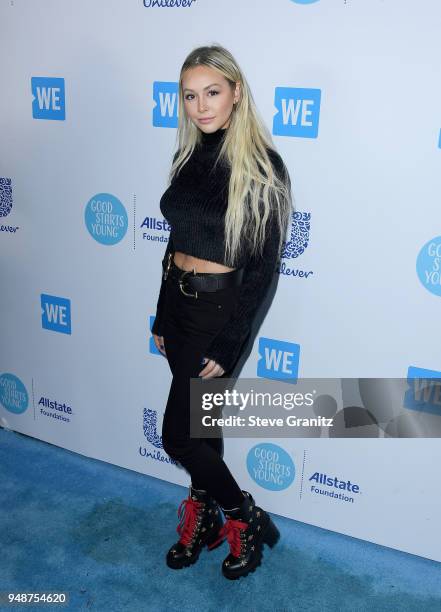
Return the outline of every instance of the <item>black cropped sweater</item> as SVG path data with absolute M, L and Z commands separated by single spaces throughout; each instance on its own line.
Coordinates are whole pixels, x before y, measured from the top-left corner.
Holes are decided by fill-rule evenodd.
M 160 210 L 172 228 L 163 260 L 164 265 L 169 253 L 179 251 L 196 257 L 225 265 L 224 258 L 224 221 L 228 198 L 228 184 L 230 169 L 221 162 L 213 169 L 215 159 L 227 129 L 222 128 L 212 133 L 202 133 L 202 143 L 195 148 L 190 158 L 161 197 Z M 215 360 L 227 372 L 233 368 L 250 333 L 253 318 L 269 287 L 279 259 L 278 244 L 280 234 L 275 217 L 270 214 L 266 227 L 266 239 L 262 255 L 250 256 L 244 245 L 239 255 L 235 267 L 244 267 L 244 274 L 235 310 L 226 324 L 211 342 L 205 353 L 206 358 Z M 165 281 L 162 280 L 152 332 L 160 336 L 163 332 L 162 320 L 164 309 Z M 285 165 L 277 152 L 267 149 L 275 172 L 281 177 L 286 173 L 289 179 Z

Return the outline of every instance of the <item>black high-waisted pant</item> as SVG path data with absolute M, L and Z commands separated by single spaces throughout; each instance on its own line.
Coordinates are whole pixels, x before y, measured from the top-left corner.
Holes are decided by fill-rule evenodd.
M 188 470 L 193 488 L 207 490 L 223 508 L 230 509 L 239 506 L 244 497 L 240 488 L 222 458 L 223 444 L 222 438 L 190 438 L 190 378 L 196 378 L 205 366 L 201 364 L 205 350 L 213 337 L 218 333 L 228 320 L 236 301 L 239 287 L 227 287 L 214 292 L 198 292 L 198 299 L 183 294 L 179 287 L 178 281 L 168 276 L 166 283 L 163 325 L 164 342 L 167 359 L 173 376 L 163 420 L 162 441 L 164 450 Z M 186 291 L 194 292 L 188 285 Z M 181 270 L 172 262 L 173 268 Z M 225 372 L 223 376 L 227 377 L 229 373 Z

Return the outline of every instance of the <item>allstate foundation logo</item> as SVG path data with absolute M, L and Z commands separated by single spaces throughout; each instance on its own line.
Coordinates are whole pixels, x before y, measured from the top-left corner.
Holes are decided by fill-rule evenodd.
M 152 123 L 154 127 L 162 127 L 177 128 L 178 124 L 178 82 L 162 82 L 158 81 L 153 83 L 153 101 L 154 103 Z
M 19 378 L 10 373 L 5 373 L 0 376 L 0 404 L 8 411 L 15 414 L 22 414 L 28 407 L 29 400 L 27 391 L 25 386 Z
M 38 402 L 38 408 L 41 415 L 58 420 L 60 422 L 70 423 L 73 412 L 71 406 L 65 402 L 61 402 L 56 399 L 51 399 L 46 396 L 41 396 Z
M 31 77 L 31 89 L 33 97 L 32 106 L 32 114 L 34 119 L 59 120 L 65 120 L 65 89 L 64 78 L 46 77 Z
M 165 231 L 170 233 L 171 226 L 168 221 L 164 218 L 158 220 L 156 217 L 145 217 L 143 221 L 140 226 L 142 230 L 155 231 Z M 143 234 L 143 239 L 155 241 L 165 240 L 166 243 L 168 239 L 168 236 L 166 240 L 162 237 L 158 237 L 157 235 L 152 235 L 145 232 Z
M 277 135 L 294 137 L 309 138 L 317 138 L 318 134 L 321 97 L 321 89 L 305 88 L 276 87 L 275 92 L 274 105 L 277 111 L 273 118 L 273 134 Z
M 121 241 L 127 232 L 128 222 L 127 212 L 120 200 L 111 194 L 107 193 L 99 193 L 92 197 L 86 205 L 85 214 L 85 223 L 92 237 L 98 242 L 105 245 L 113 245 Z
M 292 218 L 290 239 L 284 243 L 281 255 L 281 259 L 296 259 L 305 252 L 309 244 L 311 214 L 309 213 L 296 211 Z M 313 270 L 304 270 L 297 267 L 290 267 L 286 262 L 281 261 L 278 271 L 281 275 L 308 279 L 313 274 Z
M 284 449 L 277 445 L 270 443 L 263 443 L 257 445 L 250 449 L 247 458 L 247 466 L 248 472 L 251 477 L 257 484 L 263 488 L 274 491 L 279 491 L 288 488 L 294 480 L 295 476 L 295 467 L 292 458 Z
M 145 217 L 143 221 L 140 226 L 142 233 L 142 239 L 147 241 L 164 243 L 167 244 L 170 236 L 171 226 L 165 218 L 159 219 L 155 217 Z M 161 232 L 160 234 L 157 232 Z
M 311 493 L 326 496 L 346 502 L 354 503 L 355 499 L 354 495 L 358 495 L 361 493 L 359 485 L 349 480 L 343 480 L 334 475 L 330 476 L 325 473 L 316 472 L 309 478 L 309 482 L 313 482 L 310 489 Z
M 437 236 L 425 244 L 417 257 L 416 268 L 419 279 L 422 285 L 429 291 L 435 295 L 441 296 L 441 277 L 440 273 L 441 267 L 441 236 Z

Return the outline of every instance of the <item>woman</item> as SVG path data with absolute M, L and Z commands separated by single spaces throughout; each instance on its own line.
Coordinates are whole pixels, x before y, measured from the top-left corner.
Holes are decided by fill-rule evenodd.
M 246 575 L 261 563 L 263 542 L 273 546 L 279 538 L 279 531 L 267 513 L 256 505 L 252 495 L 240 488 L 222 458 L 222 438 L 191 438 L 189 434 L 190 396 L 190 378 L 199 376 L 205 379 L 227 375 L 231 373 L 249 337 L 254 316 L 268 289 L 277 265 L 292 207 L 289 175 L 281 158 L 274 149 L 269 132 L 259 118 L 248 84 L 232 55 L 220 45 L 194 49 L 186 59 L 180 72 L 178 146 L 170 172 L 170 184 L 160 200 L 160 209 L 172 228 L 163 263 L 164 272 L 152 332 L 157 349 L 166 356 L 173 376 L 163 422 L 162 434 L 164 450 L 183 465 L 192 476 L 188 499 L 183 500 L 178 511 L 181 520 L 177 530 L 181 538 L 168 552 L 166 560 L 170 568 L 178 569 L 194 563 L 205 545 L 212 549 L 226 537 L 231 551 L 222 564 L 223 576 L 233 579 Z M 227 520 L 224 525 L 221 510 Z

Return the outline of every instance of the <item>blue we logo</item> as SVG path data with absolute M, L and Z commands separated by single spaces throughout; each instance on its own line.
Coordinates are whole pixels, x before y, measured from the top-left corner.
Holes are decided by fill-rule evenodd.
M 65 120 L 65 87 L 63 78 L 43 77 L 31 77 L 31 89 L 33 97 L 32 108 L 33 118 L 38 119 Z
M 161 352 L 157 349 L 152 334 L 149 339 L 149 349 L 150 353 L 158 355 L 163 356 Z M 155 315 L 151 315 L 150 317 L 149 315 L 149 325 L 150 333 L 152 333 L 152 327 L 155 320 Z
M 178 124 L 178 82 L 154 82 L 153 87 L 153 97 L 155 105 L 153 109 L 153 127 L 168 127 L 177 128 Z
M 70 300 L 66 298 L 63 298 L 46 294 L 41 294 L 42 324 L 42 328 L 67 334 L 71 334 L 71 315 Z
M 259 339 L 258 352 L 260 356 L 257 367 L 257 376 L 262 377 L 281 380 L 287 380 L 296 383 L 298 378 L 298 373 L 300 350 L 300 344 L 276 340 L 269 338 L 261 337 Z
M 273 134 L 277 135 L 308 138 L 317 138 L 318 134 L 321 96 L 321 89 L 299 88 L 276 87 L 274 105 L 277 111 L 273 118 Z
M 408 370 L 407 379 L 408 388 L 404 394 L 403 407 L 413 410 L 434 414 L 439 416 L 441 412 L 441 372 L 417 367 L 415 366 L 409 366 Z

